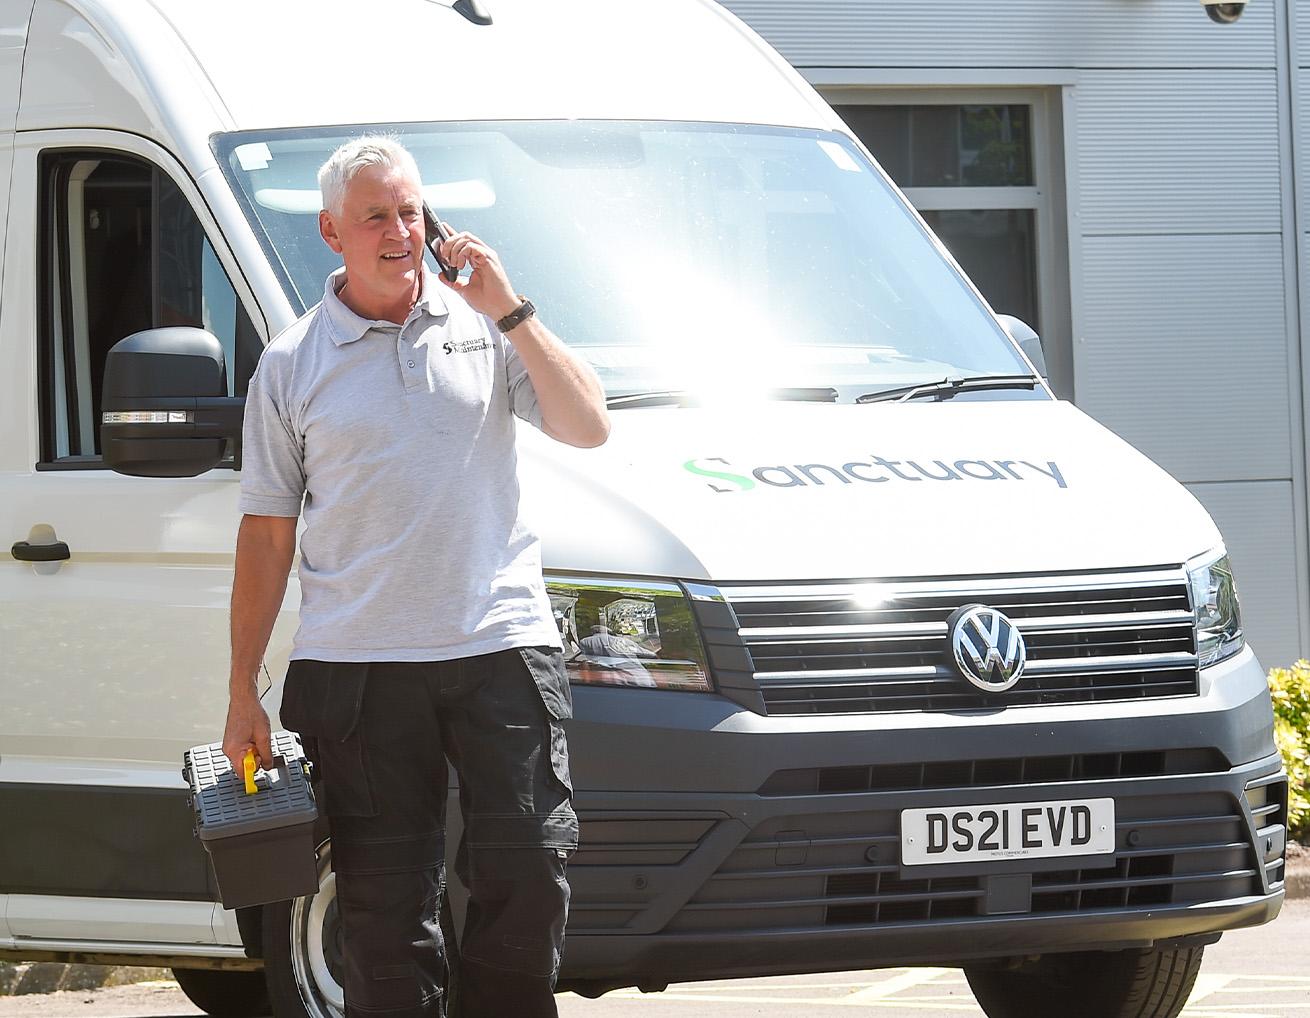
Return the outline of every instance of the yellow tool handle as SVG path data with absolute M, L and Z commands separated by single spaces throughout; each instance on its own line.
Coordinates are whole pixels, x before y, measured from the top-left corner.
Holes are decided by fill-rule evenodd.
M 256 758 L 254 749 L 248 749 L 245 754 L 243 762 L 244 780 L 245 791 L 249 795 L 257 794 L 258 789 L 255 780 L 255 774 L 257 767 L 256 762 Z

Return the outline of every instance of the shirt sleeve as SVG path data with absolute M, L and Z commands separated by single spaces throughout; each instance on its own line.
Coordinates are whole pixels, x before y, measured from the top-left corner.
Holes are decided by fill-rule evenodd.
M 299 516 L 305 489 L 304 454 L 303 442 L 288 410 L 287 394 L 291 363 L 289 356 L 282 351 L 270 348 L 265 351 L 249 383 L 244 412 L 241 478 L 240 511 L 244 514 L 295 518 Z
M 502 346 L 506 367 L 507 383 L 511 407 L 515 415 L 539 429 L 543 429 L 542 417 L 535 389 L 526 369 L 511 341 L 498 330 L 493 320 L 484 315 L 486 326 L 490 332 Z

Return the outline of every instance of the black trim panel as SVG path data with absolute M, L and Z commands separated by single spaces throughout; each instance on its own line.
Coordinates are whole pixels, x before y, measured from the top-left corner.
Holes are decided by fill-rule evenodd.
M 207 854 L 192 832 L 193 813 L 184 790 L 41 784 L 0 783 L 0 873 L 0 893 L 202 901 L 219 901 Z

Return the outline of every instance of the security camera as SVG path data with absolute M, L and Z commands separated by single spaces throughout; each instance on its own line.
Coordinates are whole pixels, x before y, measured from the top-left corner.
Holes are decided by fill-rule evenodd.
M 1235 2 L 1215 3 L 1201 0 L 1210 19 L 1216 23 L 1229 24 L 1236 22 L 1243 14 L 1247 0 L 1235 0 Z

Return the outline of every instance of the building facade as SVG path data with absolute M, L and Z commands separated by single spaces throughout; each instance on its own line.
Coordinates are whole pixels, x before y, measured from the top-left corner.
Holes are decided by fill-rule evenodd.
M 1247 634 L 1266 666 L 1283 665 L 1310 652 L 1310 565 L 1307 529 L 1306 389 L 1310 368 L 1310 0 L 1253 0 L 1235 24 L 1214 24 L 1195 0 L 919 0 L 724 0 L 727 6 L 764 36 L 832 102 L 946 243 L 998 312 L 1015 314 L 1041 332 L 1054 389 L 1173 473 L 1206 506 L 1226 537 L 1240 589 Z

